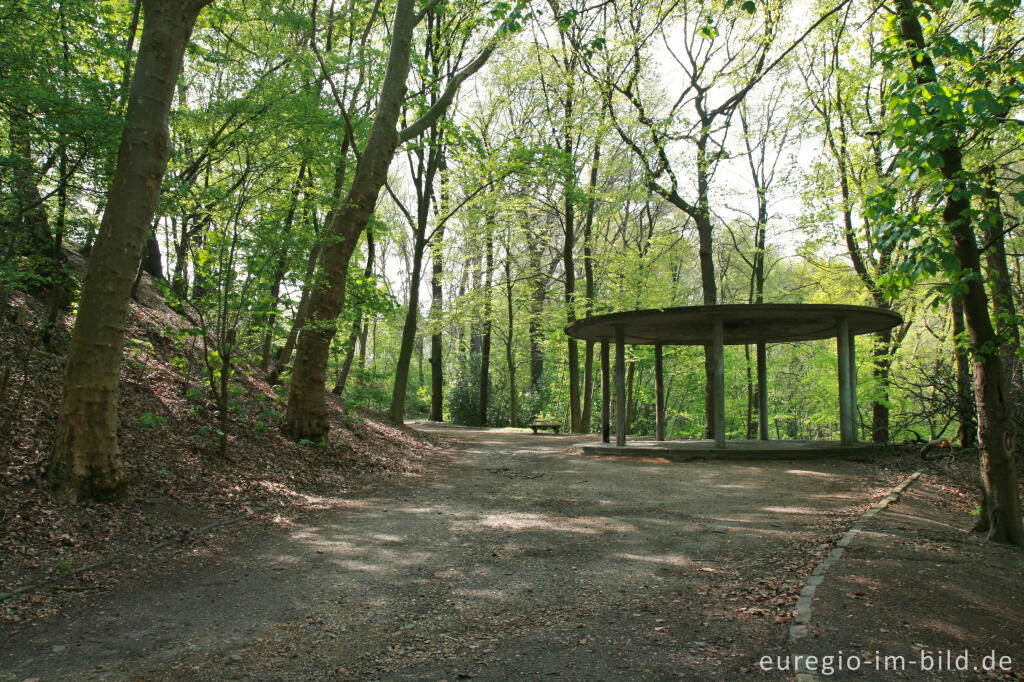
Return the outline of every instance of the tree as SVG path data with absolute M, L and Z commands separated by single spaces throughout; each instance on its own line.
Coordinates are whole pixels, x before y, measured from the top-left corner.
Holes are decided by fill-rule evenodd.
M 1003 343 L 992 323 L 976 234 L 978 209 L 971 202 L 984 198 L 984 186 L 965 164 L 971 140 L 1008 123 L 1008 114 L 1018 106 L 1024 69 L 1005 22 L 1019 9 L 1020 2 L 1012 0 L 991 3 L 947 4 L 935 10 L 913 0 L 897 0 L 887 49 L 878 54 L 884 68 L 905 73 L 890 102 L 889 130 L 898 149 L 897 163 L 903 182 L 920 182 L 942 212 L 936 216 L 920 215 L 904 217 L 892 211 L 894 189 L 887 185 L 877 196 L 872 211 L 884 226 L 888 242 L 916 244 L 914 262 L 900 274 L 904 285 L 922 274 L 942 272 L 950 278 L 949 294 L 962 300 L 973 370 L 979 434 L 982 503 L 976 529 L 986 533 L 988 538 L 1024 547 L 1024 531 L 1014 456 L 1015 432 L 1010 392 L 1001 351 Z M 993 25 L 996 41 L 988 45 L 972 36 L 934 30 L 948 7 L 964 13 L 967 21 Z
M 891 85 L 885 72 L 880 73 L 869 64 L 864 64 L 851 46 L 854 20 L 849 11 L 834 18 L 825 29 L 822 42 L 810 45 L 811 58 L 800 68 L 806 86 L 805 96 L 825 142 L 823 149 L 830 162 L 827 170 L 819 169 L 811 202 L 829 201 L 842 224 L 836 229 L 834 220 L 823 221 L 830 238 L 841 240 L 856 274 L 876 307 L 887 309 L 900 306 L 882 286 L 882 281 L 894 268 L 898 268 L 905 255 L 894 243 L 880 244 L 876 226 L 862 208 L 891 164 L 885 142 L 876 128 L 886 109 Z M 886 329 L 876 334 L 872 351 L 873 380 L 871 435 L 874 442 L 887 442 L 890 438 L 890 382 L 891 364 L 913 322 L 913 309 L 904 310 L 904 323 L 895 329 Z M 878 39 L 869 21 L 864 20 L 863 30 L 856 32 L 856 39 L 866 41 L 869 55 Z M 909 189 L 900 195 L 900 211 L 915 211 L 921 198 Z
M 50 483 L 72 502 L 86 498 L 109 498 L 124 495 L 126 483 L 117 445 L 117 399 L 125 319 L 131 291 L 156 206 L 169 154 L 168 116 L 184 53 L 199 13 L 212 0 L 143 0 L 144 25 L 118 154 L 117 167 L 107 198 L 102 223 L 91 255 L 68 354 L 63 395 L 54 448 L 48 468 Z
M 440 125 L 433 125 L 419 138 L 410 155 L 410 176 L 415 192 L 415 216 L 392 191 L 392 197 L 411 227 L 413 236 L 412 257 L 407 314 L 404 322 L 389 415 L 393 422 L 401 423 L 404 418 L 409 369 L 415 341 L 419 314 L 419 298 L 424 254 L 436 235 L 443 231 L 444 225 L 459 206 L 442 216 L 436 216 L 435 227 L 428 233 L 431 211 L 435 203 L 435 181 L 446 164 L 447 144 L 445 132 Z M 470 35 L 460 29 L 466 17 L 448 16 L 444 13 L 428 12 L 422 71 L 420 78 L 425 107 L 430 108 L 437 104 L 441 83 L 452 78 L 457 72 Z M 436 369 L 440 370 L 440 352 L 437 352 Z M 450 209 L 442 205 L 441 210 Z
M 366 145 L 361 150 L 351 185 L 344 199 L 334 212 L 330 223 L 325 226 L 319 258 L 319 275 L 311 293 L 307 321 L 299 333 L 287 407 L 282 426 L 283 431 L 296 440 L 307 439 L 318 442 L 325 439 L 329 430 L 324 391 L 330 343 L 336 332 L 335 323 L 344 305 L 348 265 L 359 237 L 374 211 L 379 193 L 386 181 L 388 168 L 399 144 L 416 138 L 438 122 L 448 109 L 463 81 L 481 68 L 497 46 L 497 36 L 489 41 L 474 60 L 452 77 L 436 103 L 411 124 L 398 131 L 396 127 L 404 103 L 412 49 L 413 31 L 426 15 L 426 9 L 416 13 L 413 0 L 398 0 L 395 7 L 387 65 L 378 95 L 376 110 Z

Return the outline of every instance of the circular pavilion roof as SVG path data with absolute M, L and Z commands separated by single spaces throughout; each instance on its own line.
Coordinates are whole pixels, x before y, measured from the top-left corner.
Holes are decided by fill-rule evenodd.
M 836 337 L 839 320 L 845 319 L 852 334 L 863 334 L 885 330 L 901 323 L 903 319 L 896 312 L 868 306 L 817 304 L 732 304 L 692 306 L 630 311 L 601 315 L 579 320 L 564 329 L 570 337 L 593 341 L 614 341 L 616 326 L 624 326 L 626 344 L 635 345 L 706 345 L 712 343 L 713 320 L 722 319 L 724 344 L 733 345 L 762 342 L 769 343 L 801 341 Z

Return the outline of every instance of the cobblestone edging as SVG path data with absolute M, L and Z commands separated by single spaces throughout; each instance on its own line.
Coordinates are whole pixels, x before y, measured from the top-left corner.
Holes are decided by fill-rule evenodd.
M 901 493 L 922 474 L 924 470 L 918 470 L 903 480 L 884 498 L 868 510 L 852 525 L 826 557 L 814 570 L 801 590 L 795 607 L 796 613 L 794 621 L 789 630 L 789 639 L 791 643 L 806 637 L 811 618 L 811 608 L 817 587 L 823 582 L 825 575 L 833 564 L 839 560 L 844 550 L 863 529 L 866 522 L 893 502 L 897 501 Z

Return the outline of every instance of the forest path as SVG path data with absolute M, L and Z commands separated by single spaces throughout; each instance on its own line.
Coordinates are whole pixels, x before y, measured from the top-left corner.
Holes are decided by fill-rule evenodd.
M 431 680 L 555 677 L 569 679 L 737 678 L 761 657 L 786 651 L 787 622 L 775 615 L 791 608 L 803 579 L 830 545 L 888 482 L 872 464 L 839 461 L 687 463 L 578 457 L 563 451 L 579 437 L 446 428 L 458 447 L 454 458 L 419 476 L 389 480 L 325 513 L 317 522 L 264 538 L 237 540 L 228 552 L 121 586 L 62 618 L 55 618 L 10 637 L 0 648 L 0 679 L 392 679 Z

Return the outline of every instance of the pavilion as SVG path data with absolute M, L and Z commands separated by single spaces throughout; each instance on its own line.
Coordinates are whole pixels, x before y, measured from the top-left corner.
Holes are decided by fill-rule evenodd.
M 837 338 L 837 348 L 840 442 L 847 447 L 857 441 L 856 416 L 856 367 L 854 338 L 858 335 L 881 331 L 901 324 L 901 317 L 893 311 L 868 306 L 817 304 L 732 304 L 691 306 L 621 312 L 590 317 L 569 324 L 564 331 L 571 337 L 600 343 L 602 382 L 602 441 L 610 441 L 610 344 L 615 343 L 616 447 L 626 445 L 625 400 L 625 345 L 653 345 L 655 354 L 656 441 L 665 441 L 665 416 L 662 351 L 663 345 L 702 345 L 710 355 L 712 380 L 710 388 L 711 420 L 714 447 L 726 447 L 725 421 L 724 345 L 757 344 L 760 368 L 765 366 L 765 344 Z M 768 441 L 767 414 L 767 372 L 758 372 L 760 440 Z

